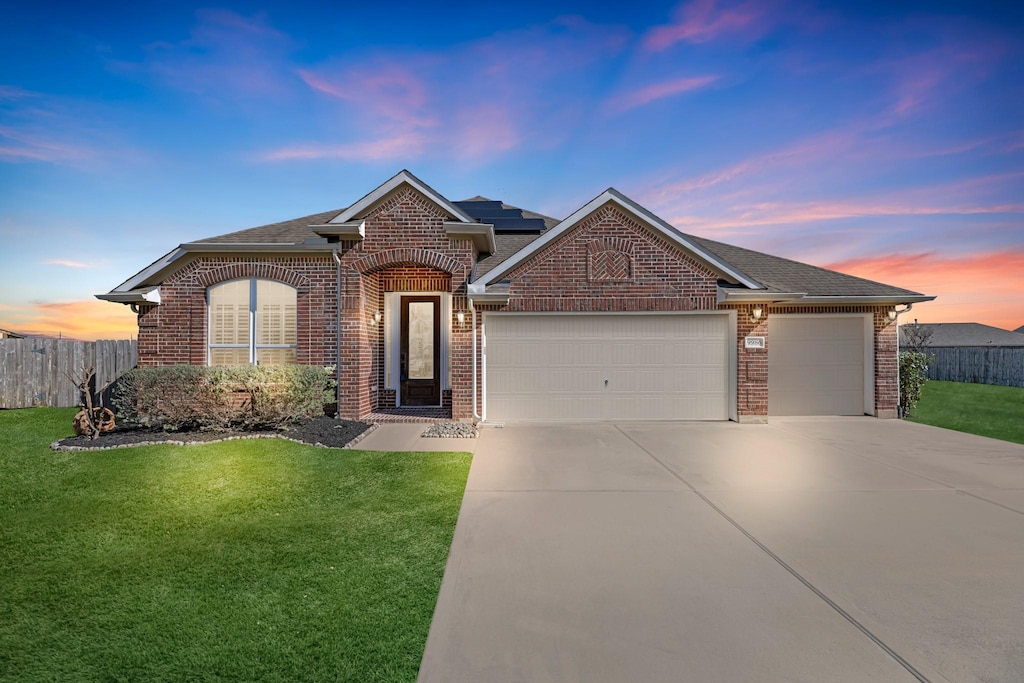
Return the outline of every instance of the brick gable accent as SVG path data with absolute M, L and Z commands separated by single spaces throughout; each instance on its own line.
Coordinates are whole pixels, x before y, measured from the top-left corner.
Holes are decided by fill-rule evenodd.
M 530 259 L 509 273 L 511 298 L 506 311 L 614 311 L 715 310 L 717 306 L 717 275 L 683 250 L 611 205 L 606 205 Z

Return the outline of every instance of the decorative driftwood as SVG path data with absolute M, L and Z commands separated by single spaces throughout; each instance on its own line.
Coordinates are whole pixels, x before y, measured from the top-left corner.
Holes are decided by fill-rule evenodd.
M 115 425 L 115 416 L 111 410 L 102 406 L 102 396 L 111 383 L 105 384 L 97 393 L 99 405 L 94 405 L 92 388 L 96 373 L 94 367 L 86 367 L 79 378 L 68 377 L 76 384 L 81 393 L 82 401 L 79 406 L 80 410 L 73 419 L 73 429 L 77 435 L 95 439 L 102 433 L 111 431 Z

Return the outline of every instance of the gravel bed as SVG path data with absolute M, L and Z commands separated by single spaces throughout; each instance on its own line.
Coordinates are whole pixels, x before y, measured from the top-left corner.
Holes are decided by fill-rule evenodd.
M 279 438 L 315 446 L 331 448 L 344 448 L 362 439 L 374 426 L 367 423 L 323 417 L 318 417 L 280 431 L 213 431 L 167 432 L 151 430 L 116 428 L 94 440 L 79 436 L 65 438 L 51 444 L 51 450 L 72 451 L 97 450 L 121 448 L 143 445 L 166 444 L 180 445 L 199 444 L 241 439 Z
M 452 438 L 475 438 L 479 435 L 476 427 L 472 424 L 460 422 L 440 422 L 433 424 L 422 433 L 421 437 Z

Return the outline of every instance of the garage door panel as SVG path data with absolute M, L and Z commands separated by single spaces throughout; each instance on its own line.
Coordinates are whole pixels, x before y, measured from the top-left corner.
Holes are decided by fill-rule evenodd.
M 769 319 L 768 369 L 769 402 L 768 415 L 862 415 L 865 407 L 865 347 L 864 318 L 857 316 L 845 317 L 807 316 L 794 318 L 774 317 Z
M 696 419 L 728 419 L 728 317 L 723 315 L 492 315 L 487 316 L 488 417 L 499 420 Z

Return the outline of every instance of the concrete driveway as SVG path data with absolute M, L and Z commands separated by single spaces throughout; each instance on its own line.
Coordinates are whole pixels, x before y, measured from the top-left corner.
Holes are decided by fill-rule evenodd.
M 519 425 L 485 429 L 480 437 L 420 673 L 420 681 L 1024 681 L 1024 447 L 914 424 L 868 418 L 792 418 L 761 425 L 723 423 Z

